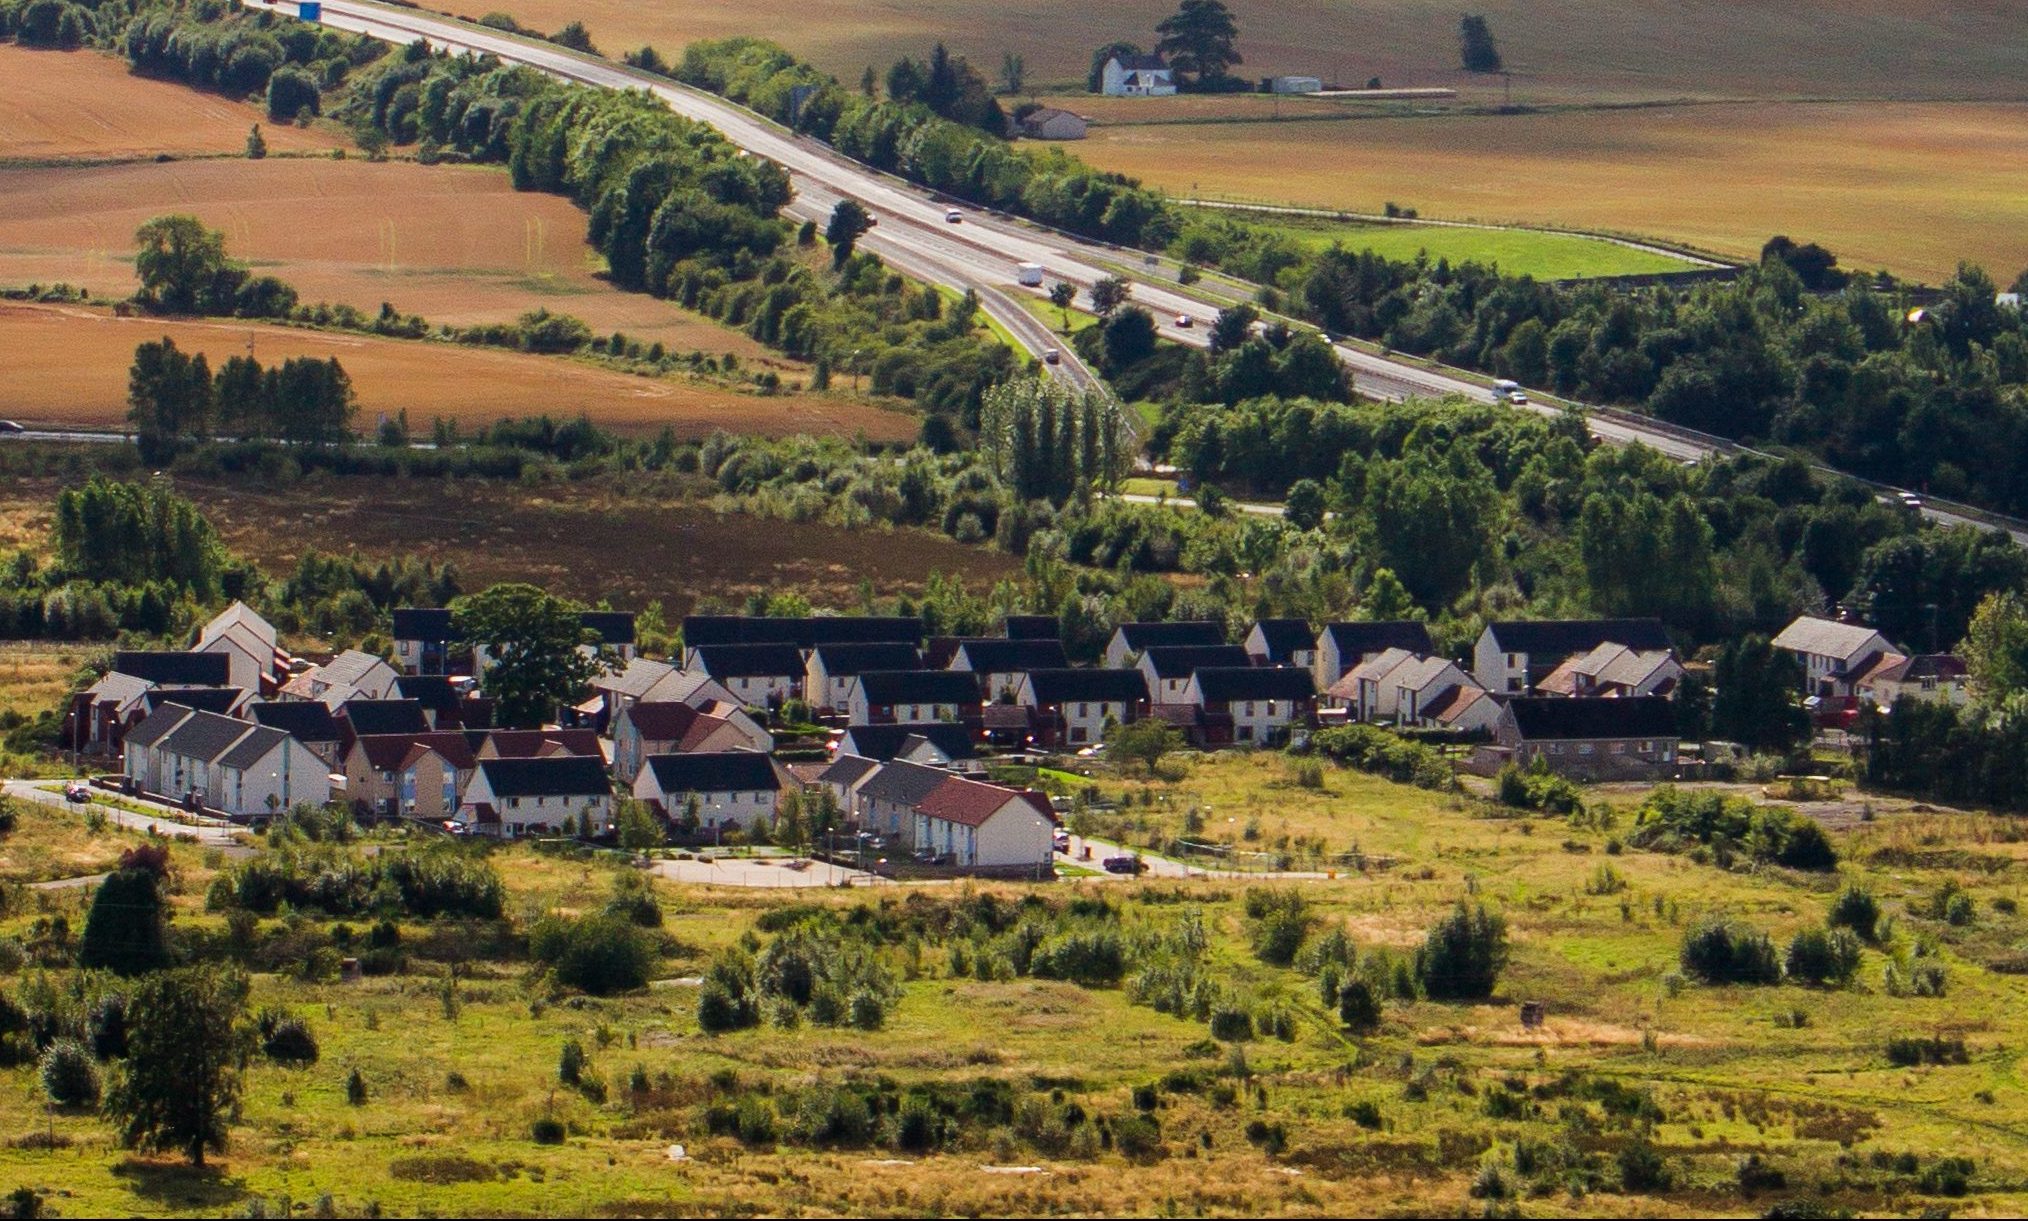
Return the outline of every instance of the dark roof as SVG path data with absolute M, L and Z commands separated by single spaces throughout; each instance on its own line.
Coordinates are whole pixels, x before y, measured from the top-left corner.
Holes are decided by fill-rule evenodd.
M 1142 71 L 1165 70 L 1169 67 L 1159 54 L 1118 55 L 1114 56 L 1124 70 L 1133 71 Z
M 531 730 L 493 730 L 474 733 L 469 731 L 464 735 L 476 753 L 489 741 L 499 757 L 534 757 L 539 755 L 546 744 L 553 743 L 578 756 L 601 758 L 603 754 L 596 731 L 589 728 L 559 728 Z
M 817 775 L 822 782 L 844 786 L 851 786 L 881 766 L 877 761 L 862 756 L 841 753 Z
M 427 747 L 443 756 L 455 769 L 468 770 L 477 765 L 473 750 L 464 733 L 454 731 L 439 731 L 417 734 L 361 735 L 356 741 L 356 748 L 364 750 L 370 767 L 382 771 L 402 770 L 412 750 L 418 745 Z
M 449 609 L 421 608 L 397 608 L 392 611 L 392 635 L 394 639 L 441 643 L 453 640 L 452 617 Z
M 679 741 L 703 714 L 691 706 L 679 701 L 638 701 L 628 706 L 620 713 L 645 741 Z
M 833 643 L 816 646 L 814 654 L 829 677 L 847 677 L 870 671 L 897 671 L 923 668 L 921 652 L 914 644 L 905 642 L 873 642 L 869 643 Z
M 686 647 L 751 643 L 780 643 L 807 649 L 825 643 L 919 642 L 923 637 L 923 625 L 920 617 L 816 616 L 801 618 L 775 618 L 721 615 L 691 615 L 683 620 L 683 639 Z
M 238 719 L 196 710 L 193 715 L 176 728 L 163 743 L 163 750 L 189 758 L 212 760 L 254 726 Z
M 584 611 L 579 618 L 583 626 L 597 632 L 605 645 L 630 645 L 636 641 L 635 617 L 632 613 L 609 611 Z
M 864 725 L 849 727 L 840 748 L 865 757 L 883 761 L 895 759 L 909 738 L 920 738 L 930 743 L 952 760 L 974 758 L 975 750 L 970 732 L 964 725 L 952 723 L 933 723 L 912 725 Z
M 479 761 L 478 768 L 495 797 L 535 797 L 610 794 L 611 782 L 601 758 L 577 755 L 490 759 Z
M 1129 651 L 1139 653 L 1151 647 L 1198 645 L 1208 646 L 1227 643 L 1222 625 L 1209 621 L 1183 621 L 1179 622 L 1130 623 L 1119 625 L 1116 634 L 1122 636 Z
M 225 768 L 242 769 L 256 763 L 278 745 L 289 741 L 290 735 L 278 729 L 260 726 L 254 726 L 217 760 L 218 765 Z
M 426 709 L 442 715 L 447 713 L 454 717 L 458 716 L 462 700 L 460 694 L 446 675 L 403 675 L 396 678 L 395 690 L 401 698 L 416 700 Z
M 1251 657 L 1241 645 L 1152 646 L 1142 651 L 1142 661 L 1151 666 L 1158 679 L 1185 679 L 1200 669 L 1251 666 Z
M 1031 671 L 1027 677 L 1038 704 L 1058 704 L 1066 702 L 1140 702 L 1149 699 L 1145 677 L 1139 669 L 1052 669 Z
M 182 721 L 193 714 L 193 710 L 172 702 L 157 707 L 124 736 L 123 742 L 128 749 L 151 746 L 174 730 Z
M 907 762 L 888 762 L 870 779 L 861 786 L 859 793 L 862 799 L 886 801 L 914 806 L 950 777 L 951 773 L 943 769 Z
M 227 654 L 173 651 L 121 651 L 115 653 L 111 670 L 157 684 L 203 687 L 223 686 L 230 681 L 229 658 Z
M 857 677 L 867 703 L 878 706 L 901 704 L 961 704 L 976 703 L 980 701 L 979 678 L 975 673 L 959 671 L 914 670 L 910 671 L 868 671 Z
M 350 725 L 350 735 L 402 733 L 422 733 L 429 729 L 421 703 L 415 699 L 381 700 L 353 699 L 339 705 L 338 714 Z
M 1322 631 L 1336 643 L 1341 658 L 1366 656 L 1392 648 L 1399 648 L 1412 653 L 1429 654 L 1435 651 L 1427 625 L 1421 621 L 1389 621 L 1350 622 L 1329 624 Z
M 1003 639 L 997 638 L 967 639 L 961 642 L 959 650 L 965 655 L 973 673 L 1006 673 L 1066 667 L 1069 662 L 1060 641 L 1052 637 L 1044 639 Z
M 916 806 L 918 812 L 933 819 L 974 827 L 981 826 L 1011 802 L 1020 802 L 1027 813 L 1052 826 L 1056 820 L 1046 797 L 1034 792 L 1014 789 L 953 775 L 919 801 Z
M 341 739 L 342 732 L 332 711 L 322 701 L 288 701 L 256 702 L 248 707 L 247 715 L 254 723 L 279 729 L 304 742 L 335 742 Z
M 1585 698 L 1521 697 L 1507 701 L 1523 740 L 1588 740 L 1638 738 L 1676 738 L 1678 734 L 1675 710 L 1672 702 L 1659 696 L 1623 698 Z
M 1307 622 L 1300 619 L 1262 619 L 1254 626 L 1264 639 L 1269 660 L 1278 662 L 1288 660 L 1295 652 L 1314 648 L 1316 636 Z
M 768 755 L 752 751 L 727 751 L 652 755 L 643 760 L 645 767 L 652 772 L 655 784 L 665 793 L 676 793 L 779 790 L 781 779 Z
M 228 713 L 246 697 L 246 691 L 236 687 L 159 687 L 143 694 L 144 705 L 151 709 L 165 702 L 173 702 L 198 710 L 222 714 Z
M 1605 619 L 1497 622 L 1486 625 L 1495 645 L 1501 652 L 1524 653 L 1532 657 L 1565 656 L 1588 651 L 1605 642 L 1617 643 L 1638 651 L 1667 650 L 1672 646 L 1662 622 L 1654 617 L 1628 619 Z
M 723 644 L 697 647 L 696 651 L 700 667 L 713 678 L 801 676 L 805 669 L 803 658 L 797 648 L 790 644 Z
M 1311 673 L 1306 669 L 1287 667 L 1213 667 L 1196 670 L 1194 678 L 1206 702 L 1228 702 L 1234 700 L 1305 700 L 1315 698 L 1315 686 Z
M 1061 626 L 1059 617 L 1047 615 L 1010 615 L 1005 616 L 1003 624 L 1003 635 L 1008 639 L 1056 639 L 1060 636 Z

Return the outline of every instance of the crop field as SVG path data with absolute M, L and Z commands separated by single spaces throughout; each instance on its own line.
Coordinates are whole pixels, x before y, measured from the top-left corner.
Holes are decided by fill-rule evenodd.
M 340 1214 L 722 1214 L 1450 1215 L 1513 1202 L 1529 1215 L 1747 1215 L 1812 1197 L 1867 1214 L 2014 1214 L 2028 1196 L 2028 1103 L 2018 1076 L 2018 878 L 2024 853 L 2004 822 L 1944 815 L 1893 815 L 1834 835 L 1842 877 L 1735 870 L 1629 849 L 1599 827 L 1488 816 L 1482 807 L 1329 772 L 1318 795 L 1360 836 L 1369 864 L 1317 882 L 1089 882 L 1030 888 L 938 885 L 783 894 L 651 883 L 660 953 L 652 987 L 607 998 L 580 996 L 528 958 L 520 935 L 545 913 L 593 913 L 635 873 L 614 856 L 493 849 L 511 926 L 402 917 L 394 972 L 346 982 L 321 974 L 361 933 L 311 909 L 242 923 L 231 947 L 205 893 L 231 860 L 172 844 L 173 935 L 248 963 L 254 1010 L 272 1006 L 309 1024 L 320 1054 L 301 1068 L 253 1058 L 227 1149 L 205 1170 L 121 1150 L 89 1110 L 41 1107 L 32 1065 L 0 1075 L 25 1103 L 0 1150 L 0 1180 L 47 1192 L 67 1215 L 209 1214 L 310 1205 Z M 1470 895 L 1505 914 L 1512 958 L 1485 1002 L 1387 997 L 1372 1032 L 1348 1032 L 1319 1001 L 1314 968 L 1268 962 L 1247 898 L 1262 888 L 1302 905 L 1305 947 L 1339 934 L 1374 964 L 1405 961 L 1452 903 Z M 1821 921 L 1833 887 L 1847 880 L 1875 889 L 1897 954 L 1921 938 L 1945 972 L 1947 998 L 1888 997 L 1881 987 L 1890 951 L 1869 947 L 1849 988 L 1702 986 L 1676 974 L 1677 944 L 1707 914 L 1746 920 L 1777 938 Z M 824 1025 L 809 1017 L 713 1035 L 697 1023 L 698 976 L 744 937 L 768 944 L 797 924 L 822 939 L 856 927 L 897 927 L 862 943 L 893 972 L 897 992 L 877 1030 Z M 1118 930 L 1130 956 L 1122 984 L 1090 984 L 968 965 L 1003 950 L 935 930 L 995 906 L 1008 917 Z M 1287 1031 L 1208 1034 L 1204 1018 L 1138 1003 L 1142 946 L 1199 927 L 1202 972 L 1231 1004 L 1288 1017 Z M 1273 755 L 1183 762 L 1181 778 L 1153 786 L 1171 804 L 1232 785 L 1278 797 Z M 927 1143 L 889 1110 L 861 1123 L 825 1119 L 826 1092 L 855 1088 L 946 1100 Z M 82 926 L 84 895 L 67 891 L 0 919 L 0 932 L 60 956 L 34 919 Z M 1963 1039 L 1965 1063 L 1896 1066 L 1884 1053 L 1891 1037 Z M 1975 916 L 1956 926 L 1926 917 L 1931 893 L 1948 878 L 1973 896 Z M 541 1120 L 562 1126 L 558 1144 L 530 1139 Z M 1546 1005 L 1539 1026 L 1518 1020 L 1522 1001 Z M 1141 786 L 1098 776 L 1109 797 Z M 1088 1119 L 1106 1136 L 1065 1137 Z M 566 1042 L 583 1061 L 563 1080 Z
M 132 75 L 122 60 L 88 51 L 67 52 L 29 49 L 10 42 L 0 45 L 0 161 L 63 161 L 241 153 L 250 126 L 259 122 L 272 155 L 326 151 L 352 143 L 341 132 L 320 126 L 307 129 L 271 124 L 261 107 Z
M 1600 239 L 1542 231 L 1350 222 L 1298 218 L 1282 219 L 1242 213 L 1236 217 L 1278 231 L 1305 246 L 1320 249 L 1336 244 L 1349 249 L 1368 249 L 1392 260 L 1409 261 L 1424 253 L 1433 262 L 1439 259 L 1495 264 L 1509 274 L 1565 279 L 1681 271 L 1693 266 L 1685 260 Z M 1221 215 L 1221 210 L 1207 209 L 1208 215 Z
M 1849 267 L 1888 270 L 1933 282 L 1948 276 L 1961 259 L 1982 263 L 2003 283 L 2028 263 L 2028 200 L 2011 169 L 2028 159 L 2028 105 L 1709 106 L 1346 122 L 1095 128 L 1078 153 L 1094 165 L 1135 175 L 1174 193 L 1372 212 L 1391 200 L 1431 218 L 1561 226 L 1663 237 L 1737 257 L 1750 257 L 1775 232 L 1826 244 Z
M 230 356 L 252 351 L 264 364 L 295 356 L 339 359 L 354 383 L 360 406 L 358 425 L 370 429 L 379 417 L 407 409 L 413 427 L 423 431 L 439 416 L 468 428 L 526 415 L 575 416 L 581 412 L 612 431 L 642 436 L 670 427 L 681 437 L 698 438 L 718 429 L 762 435 L 828 434 L 888 441 L 911 439 L 918 429 L 914 416 L 860 400 L 816 394 L 751 395 L 685 380 L 630 375 L 562 357 L 534 356 L 503 350 L 235 322 L 124 318 L 82 307 L 0 303 L 0 345 L 9 351 L 7 411 L 19 422 L 91 427 L 117 426 L 125 419 L 127 373 L 137 343 L 169 336 L 184 350 L 205 352 L 214 367 Z

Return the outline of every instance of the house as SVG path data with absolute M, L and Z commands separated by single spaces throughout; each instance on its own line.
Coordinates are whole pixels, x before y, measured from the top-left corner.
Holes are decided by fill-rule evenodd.
M 859 790 L 882 766 L 879 762 L 862 756 L 842 754 L 823 767 L 809 787 L 828 791 L 847 822 L 857 823 L 861 807 Z
M 346 795 L 355 811 L 385 817 L 414 817 L 436 822 L 450 818 L 458 808 L 460 795 L 469 784 L 478 762 L 463 733 L 452 731 L 436 731 L 420 734 L 363 735 L 355 739 L 345 758 Z
M 1002 636 L 1008 640 L 1059 639 L 1061 632 L 1061 624 L 1059 618 L 1053 615 L 1009 614 L 1003 617 Z
M 1150 702 L 1156 706 L 1185 703 L 1190 680 L 1197 670 L 1204 668 L 1233 668 L 1253 665 L 1246 648 L 1234 645 L 1211 645 L 1151 646 L 1142 651 L 1136 666 L 1145 678 Z
M 391 698 L 412 699 L 418 702 L 430 727 L 438 730 L 490 727 L 494 701 L 473 693 L 471 679 L 463 677 L 454 679 L 444 675 L 402 675 L 397 678 Z
M 750 830 L 773 820 L 782 791 L 790 782 L 784 770 L 766 754 L 740 750 L 735 751 L 648 755 L 631 785 L 632 796 L 652 806 L 661 816 L 672 821 L 684 821 L 694 802 L 698 828 L 709 831 L 735 829 Z
M 852 679 L 868 671 L 897 671 L 923 668 L 922 653 L 914 644 L 905 642 L 822 644 L 811 649 L 804 667 L 802 692 L 812 709 L 826 712 L 844 709 L 848 700 Z
M 864 672 L 853 679 L 846 703 L 847 718 L 850 725 L 917 725 L 943 723 L 979 723 L 981 702 L 978 676 L 969 672 L 946 670 Z
M 134 787 L 173 799 L 192 800 L 231 817 L 250 817 L 286 809 L 300 803 L 323 804 L 330 798 L 330 775 L 324 762 L 282 730 L 165 702 L 125 736 L 122 771 Z
M 246 705 L 242 714 L 254 723 L 283 731 L 303 744 L 324 763 L 328 771 L 341 771 L 342 758 L 340 752 L 344 734 L 336 716 L 326 704 L 313 701 L 261 701 Z
M 955 723 L 856 725 L 847 728 L 837 744 L 837 755 L 853 754 L 883 762 L 896 760 L 941 766 L 964 763 L 977 757 L 970 727 Z
M 228 684 L 259 694 L 266 694 L 277 686 L 280 675 L 286 672 L 287 658 L 279 649 L 276 629 L 242 602 L 236 601 L 200 630 L 192 651 L 221 655 L 227 658 L 229 670 Z
M 1312 668 L 1316 654 L 1316 636 L 1305 621 L 1298 619 L 1266 619 L 1255 623 L 1242 644 L 1254 665 L 1291 665 L 1303 668 Z
M 1476 642 L 1472 672 L 1482 687 L 1496 694 L 1529 694 L 1553 671 L 1573 657 L 1591 652 L 1608 641 L 1638 652 L 1667 652 L 1673 647 L 1659 618 L 1495 622 L 1487 625 Z
M 602 742 L 596 732 L 587 728 L 546 728 L 534 730 L 509 730 L 467 731 L 464 735 L 479 759 L 552 757 L 565 755 L 604 759 Z
M 602 759 L 583 755 L 553 755 L 533 757 L 479 759 L 454 819 L 467 832 L 512 838 L 562 827 L 566 819 L 576 821 L 588 817 L 596 831 L 612 827 L 612 785 Z
M 225 654 L 182 651 L 118 651 L 114 655 L 109 672 L 140 680 L 155 686 L 220 687 L 232 684 L 231 658 Z
M 396 608 L 391 612 L 395 662 L 404 673 L 418 675 L 444 675 L 450 673 L 456 639 L 453 632 L 451 611 L 439 608 Z
M 349 752 L 352 740 L 359 736 L 370 734 L 411 734 L 427 732 L 431 729 L 419 701 L 410 699 L 370 700 L 354 699 L 339 704 L 335 710 L 342 731 L 341 752 Z
M 346 650 L 323 665 L 313 666 L 290 679 L 279 691 L 284 698 L 319 701 L 333 707 L 355 698 L 381 700 L 393 697 L 399 673 L 385 659 L 359 650 Z
M 1316 696 L 1311 672 L 1287 667 L 1199 668 L 1191 679 L 1181 713 L 1164 710 L 1162 716 L 1185 729 L 1194 742 L 1202 745 L 1243 744 L 1267 744 L 1282 739 L 1294 725 L 1306 724 L 1314 717 Z
M 249 694 L 245 690 L 235 687 L 156 687 L 142 695 L 142 706 L 149 712 L 164 702 L 175 702 L 194 709 L 229 716 L 239 716 L 249 700 Z
M 821 644 L 921 642 L 925 634 L 921 618 L 912 616 L 819 616 L 788 618 L 721 615 L 690 615 L 683 620 L 684 668 L 697 669 L 693 654 L 698 648 L 714 645 L 753 644 L 786 644 L 804 652 Z
M 784 701 L 798 697 L 805 674 L 805 663 L 802 651 L 790 643 L 708 645 L 689 650 L 694 667 L 725 687 L 739 703 L 751 707 L 778 707 Z
M 1107 96 L 1171 96 L 1177 92 L 1173 71 L 1158 55 L 1114 55 L 1102 68 L 1101 92 Z
M 593 681 L 594 698 L 577 711 L 591 715 L 602 732 L 609 732 L 614 714 L 626 704 L 643 700 L 683 702 L 701 708 L 712 702 L 740 706 L 739 698 L 727 687 L 698 670 L 679 669 L 668 664 L 635 657 L 617 674 L 609 674 Z
M 1388 649 L 1353 668 L 1328 694 L 1333 700 L 1340 701 L 1358 720 L 1418 726 L 1458 688 L 1479 688 L 1469 674 L 1448 659 L 1412 653 L 1399 649 Z
M 1119 625 L 1110 638 L 1103 655 L 1103 664 L 1109 668 L 1124 668 L 1132 665 L 1142 652 L 1151 647 L 1204 646 L 1224 645 L 1226 641 L 1222 625 L 1209 621 L 1183 621 L 1175 622 L 1131 623 Z
M 1014 704 L 1027 711 L 1026 736 L 1037 745 L 1048 747 L 1088 745 L 1102 740 L 1108 722 L 1133 723 L 1149 714 L 1148 682 L 1138 669 L 1061 669 L 1030 671 L 1014 689 Z
M 1080 140 L 1086 138 L 1088 127 L 1087 119 L 1072 112 L 1053 107 L 1042 107 L 1028 113 L 1019 120 L 1021 134 L 1029 138 L 1045 140 Z
M 663 754 L 708 753 L 736 750 L 772 752 L 775 739 L 742 711 L 729 710 L 735 718 L 713 715 L 676 701 L 635 703 L 622 709 L 611 731 L 615 775 L 624 784 L 631 784 L 646 757 Z
M 1419 621 L 1385 621 L 1333 623 L 1325 626 L 1316 637 L 1313 671 L 1318 691 L 1330 689 L 1351 670 L 1372 656 L 1391 648 L 1418 655 L 1429 655 L 1435 651 L 1427 626 Z
M 1970 701 L 1968 670 L 1964 659 L 1954 654 L 1922 654 L 1910 657 L 1886 653 L 1870 668 L 1853 681 L 1854 693 L 1884 710 L 1891 710 L 1895 703 L 1904 698 L 1920 701 L 1962 706 Z
M 1853 695 L 1853 682 L 1881 655 L 1898 652 L 1879 631 L 1859 625 L 1847 624 L 1805 615 L 1792 622 L 1771 641 L 1774 647 L 1797 656 L 1803 662 L 1805 690 L 1808 695 L 1836 698 Z
M 146 716 L 145 695 L 157 689 L 154 682 L 115 670 L 101 677 L 89 687 L 73 696 L 65 721 L 63 741 L 68 748 L 86 753 L 109 754 L 119 750 L 126 731 Z
M 960 641 L 947 668 L 978 674 L 983 698 L 989 703 L 1003 701 L 1022 676 L 1034 670 L 1068 668 L 1069 661 L 1059 640 L 1052 637 L 1045 639 L 965 639 Z
M 1421 708 L 1421 724 L 1467 736 L 1491 735 L 1502 710 L 1502 704 L 1474 682 L 1455 688 Z
M 910 840 L 917 855 L 962 870 L 1041 877 L 1052 867 L 1055 818 L 1047 798 L 1040 793 L 1015 789 L 952 775 L 918 801 L 913 811 L 915 829 Z
M 858 788 L 859 803 L 858 826 L 864 831 L 896 841 L 904 848 L 911 848 L 916 830 L 915 814 L 918 804 L 953 774 L 949 771 L 902 760 L 885 762 L 870 776 L 860 782 Z
M 1673 702 L 1655 695 L 1619 698 L 1577 697 L 1518 697 L 1507 700 L 1493 728 L 1494 747 L 1481 751 L 1482 765 L 1495 768 L 1506 760 L 1527 768 L 1541 758 L 1553 772 L 1576 779 L 1650 779 L 1674 773 L 1679 739 Z
M 1658 695 L 1672 698 L 1687 672 L 1672 650 L 1635 650 L 1616 642 L 1604 642 L 1588 653 L 1570 658 L 1547 675 L 1535 689 L 1541 695 L 1611 697 L 1615 696 Z
M 1275 94 L 1298 94 L 1317 93 L 1322 91 L 1323 85 L 1321 78 L 1315 76 L 1296 74 L 1287 74 L 1268 78 L 1266 91 Z

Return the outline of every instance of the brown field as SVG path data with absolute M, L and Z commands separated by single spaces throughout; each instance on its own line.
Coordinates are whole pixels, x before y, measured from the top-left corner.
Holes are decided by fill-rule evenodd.
M 1742 4 L 1737 0 L 1489 0 L 1468 7 L 1487 16 L 1520 92 L 1606 96 L 2022 97 L 2028 81 L 2028 49 L 2020 0 L 1947 0 L 1942 5 L 1914 6 L 1892 0 L 1799 0 L 1786 4 Z M 551 32 L 571 20 L 585 21 L 600 49 L 613 56 L 646 42 L 672 53 L 692 39 L 763 33 L 851 82 L 867 63 L 884 67 L 900 54 L 923 55 L 939 38 L 993 76 L 1005 51 L 1023 55 L 1032 85 L 1083 80 L 1092 48 L 1118 38 L 1151 45 L 1155 23 L 1175 9 L 1174 0 L 1129 0 L 1103 5 L 1066 0 L 1000 6 L 979 1 L 727 0 L 650 4 L 609 0 L 515 0 L 498 6 L 527 24 Z M 1246 77 L 1301 71 L 1360 85 L 1376 74 L 1389 86 L 1470 84 L 1457 69 L 1456 31 L 1460 6 L 1448 0 L 1287 0 L 1280 4 L 1235 4 Z M 487 8 L 427 0 L 425 6 L 477 16 Z
M 660 598 L 673 619 L 707 597 L 735 602 L 756 591 L 798 588 L 819 605 L 853 606 L 860 580 L 870 580 L 879 594 L 918 593 L 932 571 L 960 575 L 982 591 L 1000 578 L 1018 576 L 1018 559 L 921 531 L 860 531 L 726 514 L 673 494 L 619 492 L 602 484 L 556 484 L 533 489 L 488 482 L 319 477 L 279 489 L 178 479 L 177 490 L 197 502 L 234 550 L 256 561 L 268 574 L 284 575 L 307 548 L 381 558 L 407 553 L 456 564 L 467 590 L 506 580 L 529 581 L 630 610 Z M 31 515 L 46 508 L 61 484 L 54 478 L 19 478 L 0 493 L 0 518 Z
M 339 359 L 353 380 L 360 404 L 360 427 L 405 408 L 418 430 L 440 415 L 469 428 L 507 417 L 586 414 L 605 428 L 638 436 L 668 427 L 685 437 L 701 437 L 716 429 L 764 435 L 831 434 L 891 441 L 911 439 L 918 429 L 915 417 L 862 400 L 798 394 L 762 397 L 680 380 L 638 377 L 559 357 L 233 322 L 122 318 L 94 309 L 0 303 L 0 351 L 6 354 L 6 412 L 22 423 L 105 427 L 124 418 L 127 371 L 138 343 L 168 335 L 184 350 L 205 352 L 214 365 L 253 346 L 256 357 L 269 364 L 294 355 Z
M 1979 262 L 2004 282 L 2028 263 L 2028 199 L 2017 170 L 2028 161 L 2028 105 L 1842 105 L 1716 106 L 1360 121 L 1095 128 L 1078 153 L 1096 165 L 1136 175 L 1167 189 L 1372 212 L 1391 199 L 1435 218 L 1560 225 L 1662 236 L 1732 255 L 1751 256 L 1777 232 L 1827 244 L 1849 268 L 1880 268 L 1934 282 L 1950 274 L 1960 260 Z
M 28 49 L 8 42 L 0 45 L 0 160 L 103 159 L 241 152 L 250 125 L 259 122 L 272 154 L 327 150 L 351 144 L 339 133 L 321 126 L 309 129 L 269 123 L 262 107 L 131 75 L 122 60 L 88 51 L 66 52 Z

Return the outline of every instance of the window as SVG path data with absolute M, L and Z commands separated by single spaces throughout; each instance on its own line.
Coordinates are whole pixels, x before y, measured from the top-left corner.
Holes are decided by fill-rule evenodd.
M 1579 755 L 1590 755 L 1594 753 L 1594 747 L 1592 743 L 1579 743 L 1577 750 Z
M 1509 668 L 1514 668 L 1520 665 L 1519 655 L 1514 653 L 1506 653 L 1506 663 Z
M 1088 716 L 1089 712 L 1087 703 L 1081 702 L 1077 705 L 1076 712 L 1076 716 L 1080 718 L 1084 718 Z
M 1244 715 L 1251 717 L 1255 715 L 1255 705 L 1254 701 L 1247 701 L 1245 705 L 1245 711 Z
M 1653 749 L 1653 744 L 1652 740 L 1643 740 L 1639 746 L 1639 751 L 1644 754 L 1651 753 Z

